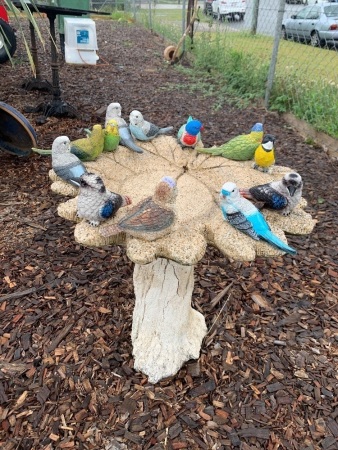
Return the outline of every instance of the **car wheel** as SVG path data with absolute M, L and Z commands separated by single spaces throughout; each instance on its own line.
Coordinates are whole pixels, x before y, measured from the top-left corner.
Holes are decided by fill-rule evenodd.
M 320 47 L 321 45 L 321 41 L 319 35 L 317 31 L 313 31 L 311 34 L 310 42 L 311 46 L 316 47 Z
M 0 64 L 1 64 L 9 60 L 8 52 L 12 57 L 16 50 L 16 36 L 14 31 L 12 27 L 8 23 L 1 19 L 0 20 L 0 32 L 1 30 L 0 37 Z M 5 46 L 7 48 L 7 52 L 6 50 Z
M 281 38 L 285 40 L 287 40 L 288 36 L 287 38 L 287 34 L 286 31 L 285 26 L 282 26 Z

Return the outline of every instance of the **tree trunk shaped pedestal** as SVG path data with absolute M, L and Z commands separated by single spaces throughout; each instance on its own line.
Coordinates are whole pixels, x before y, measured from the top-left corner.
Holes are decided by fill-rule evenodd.
M 191 307 L 192 294 L 194 283 L 194 266 L 185 266 L 163 258 L 160 258 L 149 264 L 145 265 L 136 264 L 134 270 L 135 307 L 133 313 L 132 338 L 135 369 L 147 374 L 150 382 L 155 383 L 161 379 L 175 374 L 188 359 L 198 359 L 202 341 L 206 333 L 207 329 L 203 315 Z
M 275 166 L 269 174 L 252 169 L 252 161 L 233 161 L 222 157 L 199 154 L 194 150 L 183 150 L 174 138 L 160 135 L 150 142 L 142 142 L 143 154 L 136 153 L 120 145 L 114 153 L 102 153 L 96 161 L 86 163 L 87 170 L 101 176 L 108 190 L 131 197 L 132 205 L 120 208 L 114 217 L 96 227 L 76 217 L 78 190 L 57 178 L 54 172 L 50 170 L 51 191 L 73 198 L 59 205 L 58 214 L 66 219 L 78 222 L 74 234 L 76 241 L 86 246 L 93 247 L 112 245 L 125 245 L 128 258 L 135 264 L 133 278 L 135 297 L 131 338 L 133 347 L 134 368 L 146 374 L 152 383 L 176 374 L 185 362 L 199 357 L 203 339 L 208 331 L 203 315 L 191 307 L 194 282 L 194 267 L 203 257 L 208 244 L 217 247 L 228 259 L 240 261 L 253 261 L 257 255 L 273 257 L 282 256 L 281 252 L 263 241 L 257 241 L 236 230 L 223 219 L 219 204 L 219 192 L 224 182 L 231 181 L 244 188 L 281 179 L 291 168 Z M 176 181 L 177 194 L 170 210 L 174 212 L 174 218 L 164 232 L 159 234 L 146 232 L 142 235 L 124 230 L 108 237 L 103 237 L 102 228 L 111 226 L 118 229 L 120 223 L 150 196 L 154 199 L 155 188 L 163 177 L 170 177 Z M 304 211 L 307 202 L 303 199 L 287 218 L 277 212 L 263 211 L 265 217 L 274 233 L 286 243 L 284 232 L 303 235 L 311 232 L 315 223 L 309 214 Z M 166 211 L 165 217 L 173 217 L 172 212 Z

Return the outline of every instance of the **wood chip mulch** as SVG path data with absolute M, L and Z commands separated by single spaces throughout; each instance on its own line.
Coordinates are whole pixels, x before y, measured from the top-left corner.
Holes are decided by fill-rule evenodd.
M 74 224 L 59 218 L 55 210 L 62 199 L 51 192 L 48 172 L 51 166 L 50 158 L 36 155 L 23 160 L 2 152 L 0 174 L 0 259 L 0 448 L 4 450 L 53 449 L 155 450 L 159 449 L 326 450 L 338 449 L 338 260 L 337 256 L 338 164 L 318 147 L 309 145 L 277 115 L 257 107 L 238 109 L 223 100 L 221 109 L 213 109 L 217 98 L 204 96 L 203 91 L 190 91 L 188 75 L 163 61 L 163 52 L 167 44 L 162 38 L 136 25 L 96 20 L 100 61 L 96 66 L 84 67 L 61 64 L 60 75 L 63 98 L 81 112 L 81 119 L 51 118 L 44 124 L 37 124 L 37 114 L 26 114 L 37 133 L 40 148 L 49 148 L 55 137 L 66 134 L 72 139 L 83 136 L 83 129 L 104 121 L 105 107 L 112 101 L 120 101 L 126 118 L 132 109 L 139 109 L 147 119 L 162 126 L 173 125 L 176 131 L 190 114 L 201 119 L 205 123 L 204 145 L 213 146 L 248 131 L 255 122 L 264 122 L 264 130 L 277 136 L 277 164 L 291 166 L 302 175 L 307 209 L 318 222 L 311 236 L 289 236 L 289 243 L 298 249 L 297 255 L 239 263 L 228 260 L 214 248 L 208 248 L 204 258 L 196 267 L 193 306 L 205 316 L 209 331 L 203 343 L 200 360 L 186 362 L 177 375 L 153 385 L 149 383 L 146 376 L 134 370 L 130 335 L 134 299 L 132 279 L 133 267 L 122 247 L 85 248 L 74 241 Z M 15 67 L 0 65 L 0 99 L 23 112 L 25 107 L 48 99 L 50 94 L 22 89 L 21 84 L 30 74 L 23 43 L 19 41 Z M 48 44 L 45 53 L 38 49 L 43 76 L 51 79 Z M 40 26 L 47 26 L 46 18 Z

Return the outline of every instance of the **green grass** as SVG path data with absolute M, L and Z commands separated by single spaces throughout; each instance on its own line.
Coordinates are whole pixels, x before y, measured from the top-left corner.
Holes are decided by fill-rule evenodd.
M 177 64 L 176 68 L 189 74 L 191 81 L 189 88 L 193 91 L 197 89 L 216 98 L 214 108 L 222 107 L 225 101 L 235 103 L 239 106 L 246 105 L 253 101 L 264 99 L 267 79 L 273 48 L 273 37 L 259 35 L 252 35 L 248 32 L 232 31 L 230 22 L 229 27 L 213 27 L 206 31 L 199 31 L 196 23 L 192 54 L 190 70 Z M 310 123 L 316 129 L 338 139 L 338 64 L 337 51 L 314 47 L 296 42 L 280 40 L 274 83 L 269 104 L 270 109 L 282 112 L 291 112 Z M 182 22 L 181 10 L 158 10 L 152 14 L 152 29 L 168 38 L 172 44 L 176 44 L 182 35 L 181 21 Z M 201 13 L 204 22 L 210 22 L 210 18 Z M 190 43 L 187 37 L 186 49 L 190 49 Z

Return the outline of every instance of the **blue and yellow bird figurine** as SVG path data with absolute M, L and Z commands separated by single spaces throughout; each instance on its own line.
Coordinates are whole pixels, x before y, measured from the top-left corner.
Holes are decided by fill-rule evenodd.
M 275 136 L 268 134 L 266 134 L 263 139 L 262 143 L 258 147 L 255 152 L 254 157 L 254 161 L 253 168 L 257 170 L 261 170 L 264 172 L 270 172 L 271 168 L 275 163 L 275 155 L 274 148 Z

